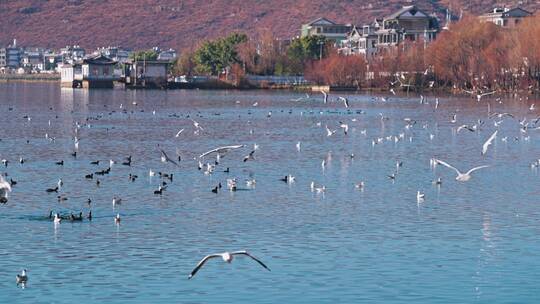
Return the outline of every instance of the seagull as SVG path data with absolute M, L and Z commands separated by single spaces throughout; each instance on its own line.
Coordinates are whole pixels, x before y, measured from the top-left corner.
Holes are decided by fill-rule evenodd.
M 342 123 L 341 122 L 340 127 L 343 128 L 345 136 L 346 135 L 348 134 L 348 130 L 349 128 L 348 124 Z
M 230 151 L 231 150 L 239 149 L 240 148 L 245 147 L 245 145 L 232 145 L 230 146 L 224 146 L 213 149 L 204 153 L 199 156 L 199 158 L 201 158 L 205 156 L 213 153 L 217 153 L 222 155 Z
M 16 283 L 19 284 L 24 284 L 28 281 L 27 270 L 25 269 L 24 268 L 21 272 L 21 274 L 17 274 L 16 277 Z
M 121 219 L 119 214 L 118 212 L 114 219 L 115 224 L 119 225 L 121 221 Z
M 154 193 L 156 195 L 162 195 L 164 189 L 165 191 L 165 188 L 160 185 L 158 188 L 158 190 L 155 190 Z
M 4 176 L 0 175 L 0 203 L 4 204 L 7 203 L 8 199 L 8 193 L 11 192 L 11 184 L 6 181 L 3 177 Z
M 425 194 L 420 192 L 421 191 L 417 191 L 417 202 L 419 203 L 423 202 L 425 198 Z
M 342 98 L 340 95 L 339 100 L 343 101 L 344 104 L 346 108 L 349 108 L 349 103 L 347 98 L 343 97 Z
M 234 252 L 226 252 L 217 254 L 213 254 L 205 256 L 196 266 L 189 275 L 187 279 L 191 279 L 209 259 L 221 257 L 225 262 L 230 263 L 232 262 L 235 255 L 244 255 L 249 257 L 254 260 L 267 270 L 270 271 L 270 270 L 265 264 L 255 257 L 250 254 L 246 251 L 236 251 Z
M 475 129 L 474 128 L 469 126 L 469 125 L 464 124 L 464 125 L 459 126 L 457 129 L 457 133 L 458 133 L 463 129 L 465 129 L 471 132 L 475 132 Z
M 397 95 L 396 94 L 393 88 L 391 88 L 390 91 L 393 95 Z
M 176 165 L 177 166 L 179 166 L 179 164 L 175 161 L 169 158 L 165 151 L 162 149 L 160 149 L 162 155 L 161 156 L 161 161 L 165 163 L 168 162 L 170 162 Z
M 252 150 L 250 153 L 243 158 L 243 162 L 247 162 L 249 160 L 255 160 L 254 155 L 254 154 L 256 150 Z
M 325 91 L 321 91 L 321 92 L 324 96 L 324 103 L 326 104 L 328 101 L 328 95 Z
M 327 133 L 327 137 L 329 137 L 336 133 L 337 130 L 330 130 L 326 124 L 325 127 Z
M 299 140 L 296 145 L 296 148 L 299 153 L 301 149 L 301 143 Z
M 115 196 L 114 195 L 112 202 L 113 206 L 118 205 L 116 204 L 121 204 L 122 200 L 122 199 Z
M 496 130 L 483 145 L 481 154 L 484 155 L 485 155 L 487 151 L 489 146 L 491 145 L 493 141 L 496 137 L 498 132 L 498 130 Z
M 61 222 L 61 218 L 58 213 L 55 213 L 54 220 L 53 219 L 54 224 L 59 224 Z
M 204 130 L 197 121 L 196 121 L 192 119 L 191 119 L 195 128 L 198 130 Z
M 435 162 L 442 165 L 452 169 L 456 171 L 457 175 L 456 180 L 461 182 L 465 182 L 469 180 L 470 180 L 471 176 L 470 174 L 475 171 L 480 169 L 490 167 L 485 165 L 476 167 L 471 169 L 465 173 L 461 173 L 459 170 L 443 161 L 436 159 L 435 158 Z

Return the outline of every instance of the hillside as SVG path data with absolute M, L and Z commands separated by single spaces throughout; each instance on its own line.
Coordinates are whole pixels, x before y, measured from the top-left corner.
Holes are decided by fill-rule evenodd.
M 312 0 L 278 0 L 274 1 L 254 0 L 210 0 L 206 1 L 192 0 L 135 0 L 125 1 L 91 0 L 0 0 L 0 45 L 7 45 L 16 37 L 19 45 L 28 46 L 43 46 L 56 48 L 71 44 L 79 44 L 84 47 L 93 48 L 98 46 L 119 45 L 130 48 L 139 48 L 157 46 L 179 48 L 193 47 L 199 40 L 220 36 L 233 31 L 245 32 L 251 35 L 263 31 L 271 31 L 276 37 L 285 38 L 298 35 L 301 24 L 321 16 L 327 17 L 338 22 L 360 24 L 371 21 L 375 17 L 387 15 L 404 5 L 415 4 L 429 12 L 436 12 L 443 17 L 447 4 L 452 1 L 452 8 L 458 13 L 461 7 L 465 11 L 475 14 L 487 11 L 497 4 L 513 5 L 519 1 L 473 0 L 421 0 L 417 1 L 379 0 L 350 0 L 334 1 Z M 540 1 L 530 0 L 520 0 L 524 8 L 534 11 L 540 8 Z

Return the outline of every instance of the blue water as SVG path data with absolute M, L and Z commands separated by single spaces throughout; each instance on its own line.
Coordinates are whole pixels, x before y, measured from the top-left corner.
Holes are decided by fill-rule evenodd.
M 348 95 L 352 109 L 346 110 L 340 102 L 323 103 L 318 93 L 296 102 L 304 93 L 260 91 L 168 91 L 80 90 L 62 89 L 56 84 L 0 84 L 0 158 L 11 161 L 0 171 L 17 181 L 6 205 L 0 205 L 0 302 L 35 303 L 241 303 L 539 303 L 540 234 L 539 174 L 529 165 L 540 157 L 539 131 L 520 132 L 517 118 L 535 118 L 540 113 L 527 110 L 534 101 L 484 99 L 480 104 L 469 98 L 440 97 L 439 108 L 435 109 L 435 96 L 428 96 L 429 105 L 420 104 L 418 95 L 391 97 L 388 102 L 374 101 L 377 96 Z M 205 254 L 245 249 L 269 266 L 270 273 L 248 258 L 238 257 L 230 264 L 211 259 L 191 281 L 186 276 Z M 197 156 L 219 145 L 246 144 L 245 148 L 227 153 L 213 174 L 206 175 L 197 169 Z M 490 102 L 492 111 L 508 111 L 517 119 L 505 118 L 499 128 L 499 135 L 485 157 L 480 154 L 482 144 L 494 131 L 493 119 L 488 119 L 486 102 Z M 440 166 L 432 170 L 429 160 L 435 156 L 465 171 L 477 165 L 491 165 L 474 173 L 470 182 L 458 183 L 452 170 Z M 47 217 L 49 211 L 85 213 L 92 209 L 93 221 L 52 223 Z M 162 197 L 152 194 L 162 180 L 157 176 L 149 177 L 149 169 L 175 174 Z M 240 191 L 212 193 L 211 188 L 236 176 Z M 478 132 L 451 131 L 462 123 L 475 123 L 478 118 L 486 121 Z M 180 167 L 160 162 L 159 144 L 172 158 L 181 155 Z M 44 190 L 55 186 L 60 177 L 65 182 L 59 193 L 69 199 L 62 202 Z M 85 175 L 108 167 L 109 158 L 117 161 L 108 175 L 85 179 Z M 30 279 L 24 289 L 15 284 L 15 275 L 26 267 Z M 77 122 L 80 141 L 77 159 L 72 157 Z M 255 143 L 259 145 L 254 161 L 242 162 Z M 396 171 L 396 160 L 404 162 L 394 183 L 386 176 Z M 310 192 L 310 182 L 326 187 L 326 193 Z M 297 178 L 291 185 L 279 180 L 289 173 Z M 189 117 L 199 122 L 204 129 L 197 135 Z M 419 121 L 406 131 L 404 117 Z M 131 168 L 120 164 L 130 154 L 134 158 Z M 340 121 L 350 124 L 348 136 L 339 127 Z M 417 203 L 416 191 L 425 192 L 425 202 Z M 256 187 L 248 188 L 244 180 L 256 178 Z M 111 205 L 115 195 L 123 199 L 122 205 Z M 439 176 L 444 180 L 440 188 L 431 183 Z M 355 189 L 354 183 L 365 181 L 365 190 Z M 325 125 L 338 132 L 327 138 Z M 118 212 L 123 219 L 119 226 L 112 220 Z M 404 138 L 397 142 L 385 138 L 402 134 Z M 129 173 L 139 175 L 135 183 L 128 180 Z M 451 114 L 457 113 L 457 124 L 450 123 Z M 382 142 L 372 147 L 372 140 L 382 136 Z M 17 163 L 20 156 L 27 160 L 24 164 Z M 390 119 L 382 122 L 379 113 Z M 54 164 L 64 159 L 64 167 Z M 294 146 L 301 141 L 300 153 Z M 182 127 L 186 131 L 174 137 Z M 99 166 L 89 164 L 100 159 Z

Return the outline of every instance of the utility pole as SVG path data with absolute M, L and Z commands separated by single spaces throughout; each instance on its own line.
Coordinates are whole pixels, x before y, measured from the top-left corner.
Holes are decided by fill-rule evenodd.
M 319 40 L 318 43 L 320 46 L 320 56 L 319 60 L 322 60 L 322 54 L 324 42 L 325 41 Z

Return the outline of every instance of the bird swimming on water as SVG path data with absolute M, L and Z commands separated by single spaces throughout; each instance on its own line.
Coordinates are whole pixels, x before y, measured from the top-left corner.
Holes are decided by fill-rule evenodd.
M 21 272 L 21 274 L 17 274 L 16 277 L 16 283 L 19 284 L 23 284 L 27 283 L 28 279 L 27 270 L 25 269 L 24 268 Z

